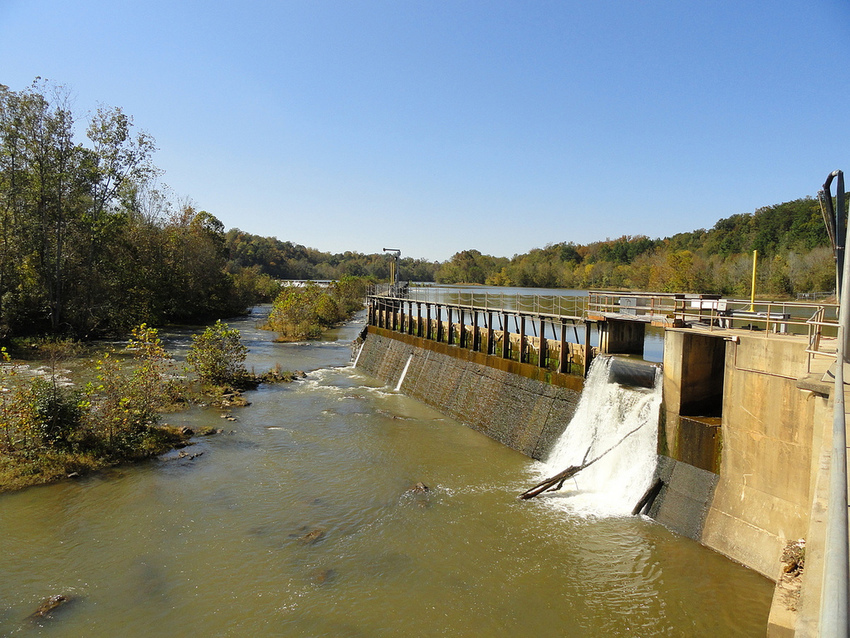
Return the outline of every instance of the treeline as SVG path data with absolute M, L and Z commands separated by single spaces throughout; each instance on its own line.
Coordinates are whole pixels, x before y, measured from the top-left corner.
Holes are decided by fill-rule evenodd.
M 390 273 L 390 260 L 386 254 L 365 254 L 347 251 L 335 254 L 321 251 L 275 238 L 253 235 L 237 229 L 231 229 L 226 234 L 226 243 L 233 268 L 258 268 L 261 272 L 278 279 L 313 280 L 338 280 L 345 276 L 370 277 L 380 280 L 388 280 Z M 440 263 L 407 257 L 399 259 L 399 272 L 401 281 L 433 282 Z
M 39 80 L 22 92 L 0 85 L 0 340 L 28 334 L 55 334 L 82 338 L 125 333 L 140 323 L 199 322 L 237 314 L 260 300 L 274 300 L 281 279 L 341 280 L 351 276 L 388 280 L 391 260 L 386 254 L 327 253 L 276 238 L 253 235 L 237 229 L 227 231 L 215 216 L 171 195 L 167 188 L 158 186 L 159 171 L 151 160 L 156 144 L 148 133 L 135 131 L 132 119 L 119 108 L 101 108 L 88 116 L 84 143 L 77 140 L 77 117 L 70 108 L 67 90 Z M 834 289 L 834 263 L 817 200 L 805 198 L 722 219 L 714 227 L 657 239 L 633 235 L 584 245 L 564 241 L 509 258 L 484 255 L 476 250 L 462 251 L 443 263 L 405 257 L 398 262 L 401 280 L 569 288 L 626 288 L 659 291 L 701 291 L 744 297 L 749 291 L 752 250 L 759 250 L 759 293 L 772 296 Z M 325 300 L 320 323 L 333 314 Z
M 151 159 L 156 144 L 150 134 L 134 131 L 132 118 L 118 108 L 101 108 L 88 117 L 84 144 L 75 140 L 76 120 L 65 89 L 37 79 L 29 88 L 16 92 L 0 84 L 0 339 L 18 335 L 51 333 L 82 337 L 125 332 L 139 323 L 191 322 L 235 314 L 269 291 L 269 278 L 262 275 L 259 268 L 240 268 L 229 263 L 228 242 L 221 222 L 208 212 L 196 210 L 189 202 L 175 203 L 165 188 L 157 188 L 158 171 Z
M 738 214 L 718 221 L 711 230 L 703 229 L 655 240 L 644 236 L 628 236 L 582 245 L 569 242 L 553 244 L 509 259 L 484 255 L 476 250 L 462 251 L 443 264 L 436 273 L 436 281 L 443 283 L 470 283 L 542 287 L 589 288 L 618 288 L 665 292 L 711 292 L 734 296 L 747 296 L 750 290 L 753 249 L 758 251 L 758 293 L 764 295 L 791 295 L 799 292 L 834 291 L 835 266 L 818 201 L 809 197 L 759 209 L 752 214 Z

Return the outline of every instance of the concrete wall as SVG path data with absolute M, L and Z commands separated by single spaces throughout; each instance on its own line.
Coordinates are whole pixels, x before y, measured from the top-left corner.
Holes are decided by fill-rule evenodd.
M 610 354 L 635 354 L 642 355 L 644 351 L 645 329 L 646 323 L 635 321 L 609 320 L 599 323 L 600 335 L 600 352 Z
M 761 337 L 741 337 L 739 342 L 728 344 L 726 359 L 726 389 L 723 405 L 723 444 L 720 477 L 711 507 L 708 513 L 702 539 L 705 544 L 775 579 L 782 550 L 786 542 L 807 536 L 812 490 L 812 443 L 815 424 L 820 422 L 827 409 L 827 398 L 798 388 L 797 379 L 805 370 L 805 344 L 798 340 L 786 340 L 776 336 L 767 339 Z
M 697 501 L 704 499 L 704 515 L 700 529 L 693 526 L 693 516 L 685 516 L 686 524 L 678 523 L 663 492 L 655 511 L 662 522 L 772 579 L 777 578 L 782 550 L 787 541 L 807 536 L 813 489 L 813 434 L 827 414 L 827 397 L 798 388 L 798 379 L 806 373 L 805 341 L 777 335 L 738 335 L 735 340 L 723 339 L 723 334 L 709 335 L 680 330 L 667 330 L 665 338 L 664 375 L 664 401 L 658 451 L 670 458 L 674 469 L 682 462 L 700 469 L 700 473 L 688 472 L 687 482 L 671 473 L 670 493 L 681 493 L 692 500 L 690 513 L 698 512 Z M 701 418 L 694 406 L 711 404 L 712 383 L 700 379 L 722 379 L 722 414 Z M 674 497 L 673 507 L 679 507 L 680 497 Z
M 409 359 L 410 364 L 400 389 L 407 395 L 419 399 L 457 420 L 532 458 L 544 458 L 554 442 L 571 420 L 583 386 L 583 377 L 557 373 L 534 366 L 415 337 L 391 332 L 370 326 L 357 364 L 358 368 L 395 388 Z

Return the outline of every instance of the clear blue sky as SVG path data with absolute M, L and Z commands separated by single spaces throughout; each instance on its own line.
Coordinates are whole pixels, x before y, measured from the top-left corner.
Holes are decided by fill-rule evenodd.
M 350 1 L 0 0 L 0 82 L 20 91 L 38 75 L 71 88 L 80 119 L 99 105 L 120 106 L 157 140 L 156 164 L 166 171 L 163 182 L 231 226 L 329 251 L 380 252 L 383 247 L 400 248 L 406 256 L 443 260 L 466 247 L 505 257 L 561 241 L 584 243 L 629 234 L 659 237 L 710 226 L 723 217 L 814 194 L 832 169 L 850 170 L 850 3 L 846 0 L 689 0 Z

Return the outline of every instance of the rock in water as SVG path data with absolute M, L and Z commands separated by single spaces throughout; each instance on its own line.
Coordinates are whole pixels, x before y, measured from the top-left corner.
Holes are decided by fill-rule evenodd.
M 303 536 L 299 538 L 299 542 L 306 545 L 312 545 L 316 543 L 324 537 L 325 532 L 321 529 L 314 529 Z
M 58 594 L 49 597 L 42 602 L 33 614 L 28 617 L 33 620 L 49 616 L 53 611 L 70 600 L 66 595 Z

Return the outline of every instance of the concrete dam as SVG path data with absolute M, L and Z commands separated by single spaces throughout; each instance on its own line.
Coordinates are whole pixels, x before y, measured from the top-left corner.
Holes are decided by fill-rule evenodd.
M 394 388 L 532 458 L 545 460 L 574 417 L 592 360 L 600 355 L 615 355 L 606 374 L 623 386 L 651 387 L 660 367 L 661 406 L 658 416 L 653 481 L 657 489 L 640 510 L 674 532 L 690 538 L 758 572 L 777 583 L 767 633 L 773 636 L 818 636 L 825 528 L 824 515 L 832 415 L 832 384 L 822 380 L 835 351 L 829 307 L 788 304 L 735 304 L 715 296 L 590 292 L 580 305 L 568 309 L 547 307 L 521 308 L 517 304 L 437 301 L 389 292 L 368 297 L 369 320 L 354 365 Z M 663 362 L 659 367 L 640 360 L 647 325 L 663 327 Z M 789 568 L 788 551 L 803 538 L 805 543 L 805 570 Z

